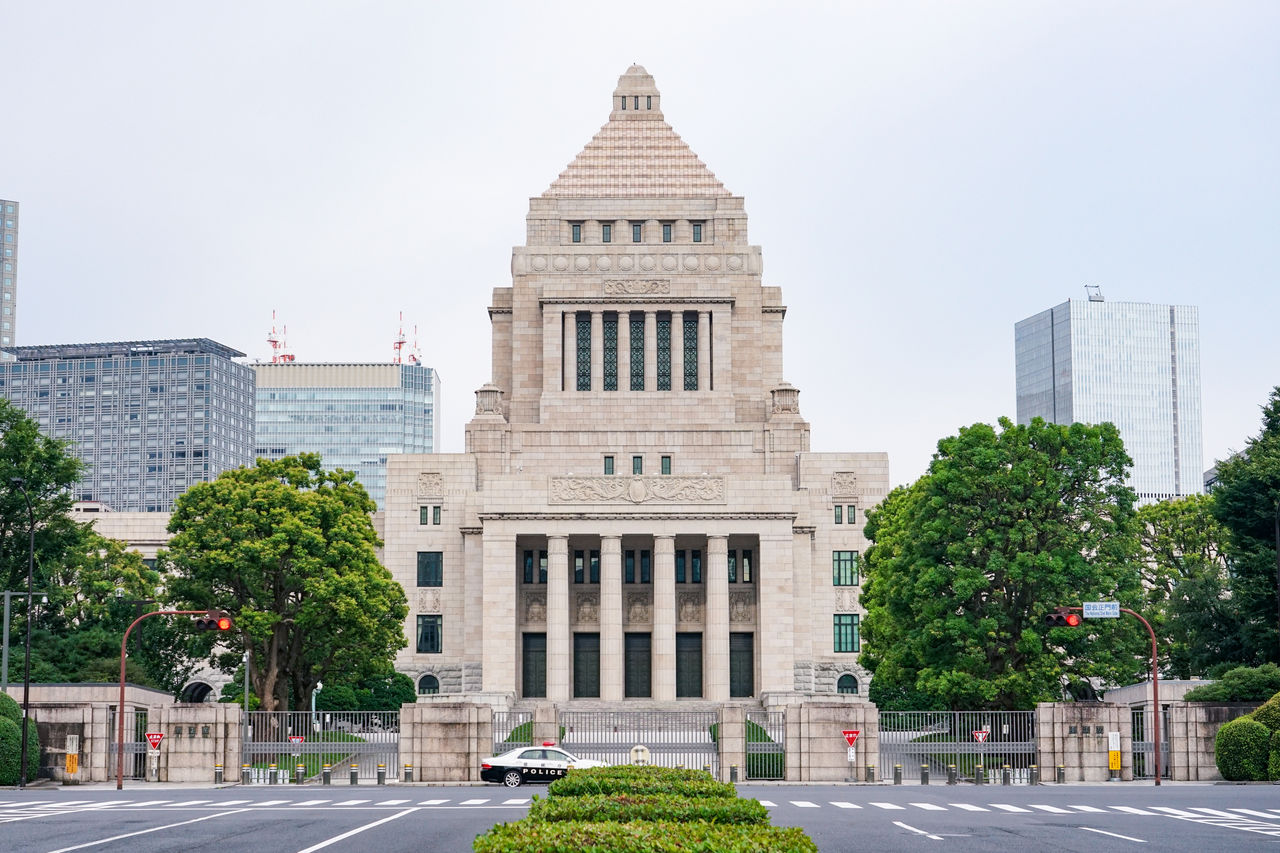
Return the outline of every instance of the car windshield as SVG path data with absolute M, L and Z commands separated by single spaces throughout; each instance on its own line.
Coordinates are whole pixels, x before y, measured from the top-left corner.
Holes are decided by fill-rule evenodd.
M 559 750 L 548 750 L 546 751 L 548 759 L 570 763 L 578 760 L 573 756 Z

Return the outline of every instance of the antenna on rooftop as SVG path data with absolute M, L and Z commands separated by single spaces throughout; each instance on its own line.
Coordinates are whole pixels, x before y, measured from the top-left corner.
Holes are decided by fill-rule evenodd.
M 294 355 L 288 353 L 286 339 L 287 328 L 281 324 L 279 335 L 276 330 L 276 313 L 273 308 L 272 315 L 272 326 L 266 340 L 272 349 L 271 363 L 287 363 L 295 361 Z
M 421 352 L 418 341 L 418 329 L 416 324 L 413 325 L 413 341 L 409 356 L 410 363 L 417 365 L 421 365 L 422 361 Z
M 1088 301 L 1093 302 L 1105 302 L 1099 285 L 1085 285 Z
M 403 329 L 403 312 L 401 311 L 399 315 L 399 324 L 396 338 L 393 341 L 393 364 L 402 364 L 401 352 L 406 342 L 406 338 Z

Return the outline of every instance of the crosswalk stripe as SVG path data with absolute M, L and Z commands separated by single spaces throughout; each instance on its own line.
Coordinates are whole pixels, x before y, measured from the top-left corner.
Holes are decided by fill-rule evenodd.
M 1229 811 L 1265 818 L 1271 820 L 1275 820 L 1277 816 L 1266 812 L 1256 810 L 1240 808 L 1233 808 Z
M 910 804 L 923 810 L 936 811 L 946 811 L 945 807 L 930 803 L 914 802 Z
M 221 806 L 242 805 L 252 802 L 251 800 L 243 799 L 232 799 L 234 800 L 222 801 L 218 804 Z
M 1020 807 L 1008 804 L 992 803 L 991 806 L 998 809 L 1013 813 L 1029 813 L 1030 809 L 1025 809 Z
M 487 803 L 489 800 L 486 798 L 479 799 L 471 799 L 462 801 L 459 805 L 481 805 Z
M 268 800 L 255 803 L 256 806 L 261 807 L 265 807 L 288 804 L 292 802 L 288 800 Z
M 136 808 L 166 804 L 172 801 L 166 800 L 155 800 L 153 801 L 145 801 L 134 803 L 127 803 L 126 805 Z
M 168 808 L 182 807 L 202 804 L 210 802 L 207 800 L 192 800 L 188 801 L 176 802 L 169 805 Z
M 903 810 L 903 807 L 892 803 L 878 802 L 872 802 L 869 804 L 885 810 Z
M 790 801 L 792 805 L 802 808 L 818 808 L 819 806 L 815 803 L 808 801 Z
M 1091 813 L 1106 813 L 1105 810 L 1096 807 L 1084 805 L 1072 805 L 1068 808 L 1074 809 L 1080 812 Z
M 43 808 L 56 808 L 72 806 L 81 806 L 90 804 L 93 801 L 66 801 L 64 802 L 52 803 L 45 805 L 39 807 Z
M 843 801 L 831 801 L 830 804 L 839 808 L 848 809 L 861 809 L 862 806 Z
M 527 798 L 515 798 L 506 800 L 501 804 L 505 805 L 522 805 L 531 801 Z
M 1156 813 L 1142 809 L 1128 806 L 1120 806 L 1114 805 L 1109 808 L 1119 811 L 1130 814 L 1146 816 L 1154 816 Z
M 1237 817 L 1229 812 L 1211 808 L 1197 807 L 1190 807 L 1193 811 L 1203 813 L 1210 816 L 1217 817 L 1233 818 Z
M 419 803 L 419 805 L 424 806 L 433 806 L 443 804 L 449 801 L 446 799 L 434 799 L 425 801 Z
M 764 799 L 758 801 L 765 807 L 770 808 L 776 807 L 776 803 Z
M 1160 806 L 1152 806 L 1151 808 L 1170 815 L 1178 817 L 1200 817 L 1194 813 L 1176 808 Z
M 300 807 L 314 806 L 324 804 L 330 802 L 330 800 L 324 799 L 319 799 L 315 800 L 307 800 L 296 804 Z
M 370 802 L 368 799 L 354 799 L 334 803 L 335 806 L 348 806 L 362 804 Z
M 963 810 L 975 812 L 986 812 L 990 810 L 983 807 L 965 803 L 950 803 L 949 805 Z
M 376 805 L 381 806 L 391 806 L 403 804 L 410 801 L 407 799 L 391 799 L 393 800 L 388 800 L 377 803 Z
M 1049 805 L 1043 805 L 1029 804 L 1030 808 L 1042 810 L 1046 812 L 1057 814 L 1071 814 L 1069 810 Z

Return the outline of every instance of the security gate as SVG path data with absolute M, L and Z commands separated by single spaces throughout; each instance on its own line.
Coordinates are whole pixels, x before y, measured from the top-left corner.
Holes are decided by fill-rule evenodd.
M 399 773 L 399 712 L 304 712 L 248 712 L 242 760 L 248 767 L 251 783 L 268 783 L 271 779 L 271 766 L 276 765 L 278 781 L 293 782 L 297 768 L 301 764 L 304 781 L 319 781 L 325 763 L 331 766 L 333 783 L 343 783 L 349 780 L 351 767 L 355 767 L 359 781 L 376 780 L 379 763 L 384 766 L 388 779 L 395 780 Z
M 495 756 L 516 748 L 532 746 L 533 740 L 533 713 L 526 711 L 494 711 L 492 722 L 492 751 Z
M 1134 779 L 1155 777 L 1154 748 L 1154 731 L 1152 725 L 1151 706 L 1136 706 L 1131 709 L 1132 739 L 1132 762 Z M 1161 748 L 1161 777 L 1165 779 L 1171 778 L 1169 755 L 1169 709 L 1162 709 Z
M 147 780 L 147 764 L 149 745 L 145 737 L 148 721 L 148 711 L 139 709 L 129 709 L 124 712 L 124 765 L 123 778 Z M 108 745 L 108 779 L 117 779 L 118 739 L 119 726 L 116 707 L 112 706 L 109 710 Z
M 745 780 L 783 780 L 785 775 L 785 713 L 781 711 L 747 711 L 746 716 L 746 755 Z
M 959 778 L 967 781 L 974 779 L 980 766 L 987 782 L 998 782 L 1004 765 L 1011 768 L 1013 782 L 1028 782 L 1030 766 L 1036 763 L 1035 711 L 981 711 L 903 712 L 881 711 L 880 716 L 880 778 L 891 778 L 896 765 L 901 765 L 904 781 L 919 780 L 922 767 L 927 767 L 934 779 L 945 778 L 949 765 L 955 764 Z
M 559 715 L 563 747 L 577 756 L 603 761 L 610 764 L 632 764 L 631 749 L 639 745 L 649 750 L 649 764 L 667 767 L 705 768 L 719 778 L 719 756 L 715 733 L 719 723 L 718 712 L 711 711 L 561 711 Z

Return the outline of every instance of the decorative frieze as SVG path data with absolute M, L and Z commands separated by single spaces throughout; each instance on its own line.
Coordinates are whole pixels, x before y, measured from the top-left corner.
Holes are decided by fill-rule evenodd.
M 606 279 L 603 284 L 604 293 L 610 295 L 652 295 L 669 294 L 671 290 L 671 279 L 642 279 L 632 280 L 626 279 L 618 280 Z
M 640 592 L 629 592 L 626 596 L 626 608 L 625 613 L 627 623 L 638 624 L 648 623 L 651 619 L 651 602 L 648 593 Z
M 582 624 L 595 624 L 599 622 L 599 597 L 597 593 L 582 593 L 577 596 L 575 612 L 576 616 L 575 621 Z
M 732 591 L 729 597 L 729 617 L 731 623 L 740 625 L 754 623 L 755 619 L 754 608 L 754 598 L 752 593 L 748 592 Z
M 854 496 L 858 494 L 857 485 L 857 475 L 853 472 L 837 472 L 832 475 L 831 487 L 833 496 Z
M 418 497 L 439 497 L 443 496 L 443 474 L 436 472 L 423 472 L 418 474 L 417 485 L 417 493 Z
M 600 476 L 596 477 L 551 477 L 549 487 L 549 502 L 553 504 L 641 503 L 725 503 L 725 483 L 723 477 L 638 476 L 632 477 Z
M 419 589 L 417 597 L 417 611 L 421 613 L 441 613 L 441 597 L 439 589 Z
M 524 622 L 529 623 L 542 623 L 546 621 L 546 592 L 526 592 L 524 596 Z
M 836 612 L 857 612 L 858 596 L 854 589 L 837 589 L 835 592 L 835 606 L 834 608 Z
M 701 594 L 697 592 L 689 592 L 681 591 L 677 597 L 677 617 L 679 622 L 688 623 L 701 623 L 703 616 L 703 607 Z

